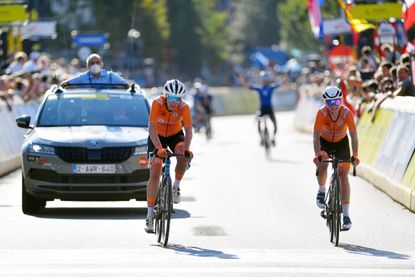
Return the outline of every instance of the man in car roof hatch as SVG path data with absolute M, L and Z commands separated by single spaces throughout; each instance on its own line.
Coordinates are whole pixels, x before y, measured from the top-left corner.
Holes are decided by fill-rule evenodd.
M 114 72 L 105 70 L 103 61 L 100 55 L 93 53 L 86 58 L 87 71 L 83 73 L 78 76 L 68 80 L 61 85 L 72 84 L 128 84 L 124 79 Z

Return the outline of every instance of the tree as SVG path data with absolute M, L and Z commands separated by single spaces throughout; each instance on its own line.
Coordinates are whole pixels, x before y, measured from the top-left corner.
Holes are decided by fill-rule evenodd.
M 277 13 L 279 19 L 281 23 L 280 33 L 282 38 L 289 48 L 296 48 L 304 50 L 317 50 L 319 45 L 319 41 L 315 39 L 312 33 L 308 14 L 306 1 L 302 0 L 287 0 L 278 6 Z M 339 7 L 336 1 L 325 1 L 325 4 L 321 7 L 323 19 L 339 18 Z
M 200 39 L 203 49 L 203 63 L 212 66 L 216 66 L 222 63 L 227 59 L 228 53 L 227 47 L 228 43 L 229 28 L 226 24 L 227 16 L 226 12 L 216 10 L 217 4 L 216 0 L 211 1 L 197 0 L 192 0 L 199 19 L 199 24 L 196 28 L 196 32 Z
M 196 30 L 196 26 L 200 26 L 199 18 L 195 10 L 192 0 L 167 0 L 168 10 L 168 18 L 170 25 L 171 37 L 170 35 L 169 46 L 171 57 L 172 69 L 176 69 L 181 73 L 188 75 L 200 75 L 200 70 L 202 63 L 202 43 Z
M 143 57 L 153 57 L 157 62 L 161 63 L 163 60 L 167 45 L 167 41 L 170 33 L 169 25 L 167 19 L 167 9 L 165 0 L 151 1 L 153 0 L 141 0 L 139 5 L 138 14 L 138 28 L 141 33 L 141 38 L 143 41 L 143 46 L 142 53 Z
M 277 18 L 276 9 L 279 1 L 275 0 L 263 0 L 259 1 L 243 0 L 235 2 L 235 9 L 234 18 L 232 24 L 232 33 L 231 38 L 234 45 L 234 49 L 237 52 L 243 51 L 244 52 L 249 51 L 256 47 L 270 46 L 279 43 L 280 36 L 278 30 L 280 25 Z

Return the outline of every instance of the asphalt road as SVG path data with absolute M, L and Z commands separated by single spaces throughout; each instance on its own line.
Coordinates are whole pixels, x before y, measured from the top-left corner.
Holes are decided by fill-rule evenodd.
M 341 233 L 339 247 L 334 247 L 329 241 L 328 230 L 315 204 L 315 196 L 317 189 L 312 161 L 313 154 L 311 134 L 298 133 L 293 128 L 293 112 L 277 113 L 279 128 L 277 145 L 272 151 L 271 159 L 267 159 L 260 145 L 253 116 L 222 117 L 213 119 L 213 139 L 208 142 L 202 134 L 195 134 L 192 146 L 195 156 L 191 169 L 186 174 L 181 186 L 183 202 L 175 206 L 176 212 L 173 219 L 169 246 L 165 249 L 157 245 L 155 235 L 147 234 L 143 230 L 146 211 L 144 202 L 67 202 L 55 201 L 48 204 L 45 212 L 36 216 L 28 216 L 21 213 L 20 170 L 16 171 L 0 179 L 0 276 L 168 276 L 293 276 L 415 276 L 415 215 L 364 180 L 358 177 L 351 177 L 352 190 L 351 215 L 353 226 L 350 231 Z

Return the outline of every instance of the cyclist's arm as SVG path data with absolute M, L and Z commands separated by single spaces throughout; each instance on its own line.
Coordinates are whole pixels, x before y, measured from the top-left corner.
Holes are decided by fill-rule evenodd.
M 313 142 L 315 155 L 317 155 L 319 153 L 321 145 L 320 144 L 320 131 L 318 130 L 314 130 L 313 135 Z
M 158 136 L 156 123 L 157 117 L 160 112 L 161 108 L 159 103 L 155 100 L 152 102 L 152 106 L 150 111 L 149 122 L 149 134 L 150 138 L 154 145 L 157 149 L 161 149 L 162 147 L 161 143 Z
M 358 141 L 357 132 L 355 131 L 350 131 L 351 142 L 352 146 L 352 152 L 354 157 L 358 157 Z
M 185 133 L 184 144 L 185 142 L 185 149 L 188 150 L 189 150 L 192 138 L 192 120 L 189 106 L 187 104 L 183 109 L 183 125 Z
M 190 149 L 190 146 L 193 134 L 192 136 L 192 127 L 190 126 L 186 126 L 188 127 L 184 127 L 185 133 L 184 144 L 185 142 L 185 148 L 186 150 Z
M 162 149 L 162 145 L 159 139 L 156 127 L 156 122 L 149 122 L 149 134 L 150 138 L 154 145 L 157 149 Z
M 324 119 L 322 113 L 319 111 L 318 110 L 316 117 L 314 125 L 313 139 L 314 151 L 316 156 L 319 153 L 321 145 L 320 144 L 320 137 L 321 129 L 324 123 Z
M 350 111 L 349 113 L 348 111 L 347 118 L 347 122 L 350 135 L 351 139 L 352 148 L 352 152 L 354 157 L 358 157 L 358 141 L 356 124 L 355 124 L 353 116 Z

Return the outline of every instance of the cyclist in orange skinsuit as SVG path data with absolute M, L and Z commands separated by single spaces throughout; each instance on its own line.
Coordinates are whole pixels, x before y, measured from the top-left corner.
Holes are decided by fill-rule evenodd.
M 330 86 L 325 89 L 323 94 L 323 98 L 325 105 L 318 110 L 314 126 L 314 130 L 313 139 L 315 155 L 314 162 L 319 168 L 319 174 L 317 178 L 319 189 L 316 200 L 318 208 L 325 209 L 325 185 L 327 177 L 327 163 L 320 163 L 320 159 L 327 160 L 329 155 L 326 153 L 335 150 L 335 155 L 338 159 L 347 160 L 351 159 L 355 167 L 359 164 L 358 153 L 358 141 L 356 127 L 352 113 L 348 108 L 341 104 L 342 92 L 336 87 Z M 349 212 L 350 194 L 350 186 L 348 178 L 348 174 L 350 167 L 350 163 L 340 163 L 339 167 L 339 171 L 341 186 L 343 214 L 343 229 L 349 230 L 352 224 L 350 218 Z M 348 128 L 351 137 L 353 156 L 350 158 L 350 148 L 347 133 Z
M 181 99 L 186 93 L 184 84 L 178 80 L 174 79 L 166 82 L 164 86 L 164 95 L 158 97 L 153 101 L 150 113 L 149 126 L 148 153 L 153 152 L 154 149 L 158 149 L 156 157 L 152 160 L 150 168 L 150 177 L 147 186 L 147 201 L 148 207 L 145 231 L 150 233 L 154 231 L 154 207 L 156 203 L 157 189 L 161 174 L 163 161 L 162 158 L 167 158 L 167 148 L 177 154 L 185 154 L 191 158 L 194 156 L 189 149 L 192 138 L 192 125 L 190 109 L 188 105 Z M 180 194 L 180 182 L 186 170 L 186 162 L 184 156 L 177 156 L 177 162 L 175 170 L 175 180 L 173 184 L 173 202 L 176 204 L 181 201 Z M 183 127 L 185 132 L 183 134 Z

